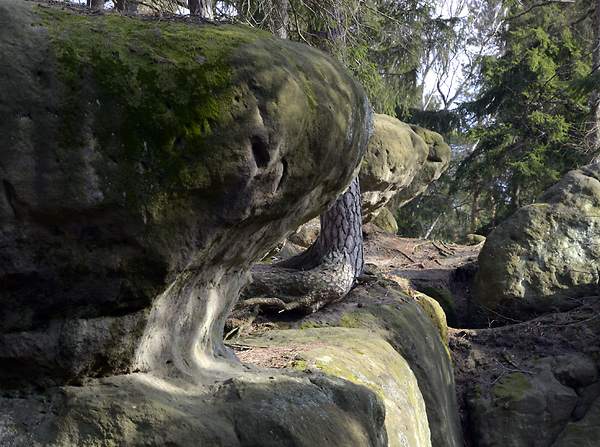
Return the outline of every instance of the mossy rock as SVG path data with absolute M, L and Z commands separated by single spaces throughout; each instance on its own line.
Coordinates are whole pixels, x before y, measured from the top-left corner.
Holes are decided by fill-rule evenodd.
M 411 183 L 426 161 L 428 153 L 428 147 L 421 137 L 407 124 L 387 115 L 376 114 L 374 118 L 374 133 L 369 142 L 359 174 L 363 214 L 366 222 L 370 221 L 371 215 L 386 204 L 392 197 Z
M 448 336 L 448 327 L 446 318 L 446 314 L 438 301 L 422 293 L 419 293 L 414 297 L 427 314 L 431 320 L 440 338 L 448 350 L 448 345 L 449 341 Z
M 435 286 L 427 285 L 422 285 L 418 287 L 418 290 L 437 301 L 443 310 L 446 316 L 447 324 L 454 328 L 458 327 L 458 318 L 454 301 L 453 295 L 444 284 L 439 283 Z
M 376 215 L 371 221 L 375 225 L 391 234 L 397 234 L 398 230 L 398 225 L 396 220 L 392 212 L 386 207 L 381 207 Z
M 560 435 L 552 447 L 593 447 L 597 446 L 600 435 L 600 397 L 592 405 L 584 417 L 579 421 L 570 423 Z
M 235 447 L 250 446 L 279 447 L 306 447 L 321 446 L 336 447 L 359 446 L 387 447 L 388 443 L 384 424 L 385 410 L 381 396 L 369 388 L 315 370 L 259 371 L 240 366 L 236 374 L 229 376 L 221 370 L 219 378 L 211 384 L 196 385 L 175 380 L 164 381 L 145 374 L 124 375 L 94 381 L 83 387 L 67 387 L 49 390 L 44 395 L 32 393 L 16 400 L 0 396 L 1 439 L 5 445 L 34 447 L 45 446 L 78 447 L 95 445 L 141 447 L 150 445 Z
M 0 354 L 0 380 L 7 385 L 27 380 L 46 385 L 130 370 L 138 343 L 164 291 L 196 289 L 198 285 L 221 287 L 242 282 L 241 274 L 299 225 L 329 208 L 357 173 L 372 127 L 372 112 L 363 89 L 339 63 L 318 50 L 242 26 L 185 23 L 111 14 L 77 14 L 76 9 L 14 0 L 0 2 L 0 82 L 0 254 Z M 223 353 L 219 333 L 236 291 L 230 290 L 226 296 L 213 293 L 191 302 L 184 312 L 204 305 L 219 322 L 207 321 L 209 337 Z
M 355 311 L 344 314 L 340 320 L 340 324 L 373 332 L 388 342 L 409 364 L 416 377 L 425 402 L 431 434 L 432 445 L 443 447 L 461 447 L 463 443 L 456 399 L 452 365 L 446 348 L 430 319 L 421 306 L 410 298 L 401 304 L 373 306 L 369 305 Z M 361 291 L 354 291 L 359 299 Z
M 328 374 L 345 379 L 355 384 L 364 386 L 378 393 L 384 401 L 386 410 L 385 423 L 389 446 L 431 446 L 429 425 L 424 401 L 415 376 L 407 362 L 395 352 L 393 348 L 379 336 L 364 330 L 338 328 L 315 328 L 300 330 L 272 331 L 240 340 L 244 345 L 270 346 L 311 345 L 315 346 L 298 354 L 294 363 L 294 368 L 309 369 L 318 369 Z
M 388 207 L 392 210 L 400 208 L 423 192 L 431 182 L 436 181 L 448 167 L 451 159 L 451 150 L 448 144 L 445 143 L 442 136 L 437 133 L 423 128 L 417 125 L 411 124 L 411 129 L 424 141 L 428 148 L 428 152 L 426 160 L 409 185 L 399 191 L 394 197 L 390 199 Z
M 593 295 L 597 292 L 599 274 L 594 265 L 600 257 L 600 222 L 597 217 L 600 213 L 600 164 L 593 164 L 568 173 L 542 196 L 537 203 L 523 207 L 500 225 L 488 236 L 478 257 L 479 270 L 476 279 L 476 299 L 483 307 L 491 310 L 490 314 L 521 320 L 531 319 L 543 313 L 559 310 L 565 311 L 580 305 L 576 298 Z
M 570 421 L 578 400 L 578 396 L 573 389 L 563 386 L 552 373 L 553 360 L 549 358 L 539 360 L 541 361 L 527 373 L 510 371 L 512 366 L 499 369 L 498 376 L 489 393 L 469 396 L 468 400 L 473 440 L 478 446 L 489 447 L 500 445 L 514 446 L 531 445 L 551 445 Z
M 485 242 L 486 239 L 485 236 L 480 235 L 476 234 L 469 234 L 464 238 L 463 243 L 466 245 L 473 246 Z

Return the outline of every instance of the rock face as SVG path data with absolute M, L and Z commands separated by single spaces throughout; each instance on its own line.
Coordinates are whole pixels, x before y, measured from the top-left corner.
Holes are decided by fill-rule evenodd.
M 388 206 L 389 210 L 396 210 L 416 197 L 424 191 L 430 183 L 438 179 L 441 175 L 448 167 L 451 156 L 451 148 L 444 141 L 441 135 L 435 132 L 428 130 L 411 123 L 410 127 L 425 143 L 428 149 L 426 160 L 409 185 L 401 190 L 389 201 Z
M 414 132 L 409 125 L 387 115 L 376 114 L 374 118 L 374 132 L 368 144 L 359 175 L 363 213 L 365 221 L 369 221 L 372 213 L 384 206 L 387 202 L 401 190 L 409 186 L 426 161 L 429 150 L 423 139 Z
M 525 446 L 545 447 L 572 446 L 590 446 L 597 442 L 598 426 L 598 403 L 599 393 L 597 368 L 593 360 L 582 356 L 569 355 L 541 359 L 535 368 L 527 372 L 505 372 L 492 387 L 489 393 L 483 396 L 473 389 L 469 401 L 474 442 L 481 447 L 502 445 L 518 447 Z
M 308 345 L 313 347 L 296 356 L 295 367 L 304 370 L 320 370 L 332 375 L 375 390 L 381 395 L 385 404 L 385 425 L 389 447 L 399 446 L 424 447 L 432 445 L 425 404 L 416 378 L 407 362 L 395 352 L 393 348 L 381 338 L 365 330 L 342 328 L 337 328 L 325 328 L 277 331 L 272 331 L 253 337 L 240 340 L 244 345 L 271 346 L 297 346 Z
M 245 281 L 245 271 L 293 228 L 328 208 L 356 174 L 372 125 L 372 115 L 362 88 L 335 62 L 317 50 L 244 28 L 229 26 L 199 26 L 111 16 L 87 16 L 11 0 L 0 3 L 0 56 L 4 62 L 0 78 L 0 282 L 0 382 L 5 386 L 60 384 L 132 370 L 148 371 L 159 376 L 186 375 L 235 359 L 221 342 L 224 319 Z
M 524 319 L 556 309 L 567 310 L 580 304 L 575 299 L 597 293 L 599 279 L 600 235 L 600 166 L 596 163 L 571 172 L 543 195 L 537 203 L 522 208 L 504 222 L 487 238 L 479 256 L 479 269 L 476 281 L 477 287 L 477 301 L 493 311 L 513 318 Z
M 300 354 L 295 355 L 294 367 L 309 370 L 320 370 L 368 387 L 382 396 L 385 407 L 385 424 L 389 446 L 415 447 L 419 446 L 462 447 L 463 443 L 456 401 L 452 367 L 444 340 L 448 336 L 443 313 L 435 301 L 422 295 L 416 299 L 404 293 L 398 285 L 391 281 L 383 280 L 355 287 L 344 300 L 331 304 L 323 312 L 305 318 L 299 330 L 270 331 L 235 341 L 244 345 L 278 348 L 285 347 L 305 347 Z

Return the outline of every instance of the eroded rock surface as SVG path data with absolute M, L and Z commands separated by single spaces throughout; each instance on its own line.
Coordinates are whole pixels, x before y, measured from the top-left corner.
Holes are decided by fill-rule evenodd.
M 382 207 L 401 190 L 409 186 L 427 159 L 429 150 L 424 140 L 412 130 L 411 126 L 387 115 L 376 114 L 374 118 L 374 132 L 368 144 L 359 175 L 360 181 L 363 215 L 367 223 L 370 219 L 372 214 Z
M 4 385 L 26 381 L 49 385 L 134 369 L 191 371 L 211 364 L 215 358 L 232 358 L 221 342 L 222 323 L 246 278 L 243 272 L 294 227 L 329 207 L 355 176 L 373 122 L 363 89 L 337 63 L 317 50 L 244 28 L 229 26 L 205 26 L 110 16 L 87 16 L 21 1 L 8 1 L 1 3 L 0 52 L 3 62 L 0 90 L 3 118 L 0 123 L 0 305 L 0 375 Z
M 597 380 L 597 368 L 593 360 L 582 356 L 569 355 L 541 359 L 532 369 L 520 371 L 511 371 L 507 368 L 497 379 L 488 393 L 479 396 L 480 390 L 472 390 L 469 402 L 474 442 L 483 447 L 500 445 L 548 447 L 562 445 L 587 445 L 598 431 L 588 424 L 591 419 L 597 421 L 597 404 L 592 404 L 598 397 L 597 387 L 591 387 Z M 578 377 L 579 383 L 587 386 L 579 386 L 573 381 L 564 381 L 565 377 Z M 568 440 L 574 443 L 564 444 Z
M 594 164 L 571 172 L 550 189 L 534 204 L 522 208 L 504 222 L 487 238 L 479 256 L 479 269 L 477 277 L 477 301 L 498 314 L 518 319 L 527 319 L 545 312 L 570 309 L 580 305 L 580 300 L 587 295 L 597 295 L 599 278 L 600 240 L 600 165 Z
M 383 399 L 385 406 L 385 423 L 389 447 L 428 447 L 432 445 L 425 404 L 417 380 L 408 363 L 382 338 L 366 330 L 337 327 L 325 327 L 295 330 L 271 331 L 258 335 L 237 340 L 249 349 L 254 345 L 264 347 L 291 346 L 306 345 L 308 349 L 295 356 L 294 368 L 304 370 L 320 370 L 332 375 L 375 390 Z
M 410 127 L 425 143 L 428 149 L 427 155 L 425 161 L 408 186 L 399 190 L 388 202 L 388 208 L 395 211 L 413 199 L 426 190 L 428 185 L 439 178 L 443 172 L 447 169 L 450 162 L 451 154 L 451 148 L 444 142 L 443 137 L 439 134 L 411 123 Z

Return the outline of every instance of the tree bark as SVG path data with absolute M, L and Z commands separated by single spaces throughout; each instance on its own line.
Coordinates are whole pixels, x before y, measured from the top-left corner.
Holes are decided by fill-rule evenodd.
M 600 90 L 596 89 L 590 93 L 590 113 L 591 117 L 590 142 L 589 146 L 592 154 L 594 154 L 592 161 L 592 163 L 596 163 L 600 162 Z M 593 23 L 593 41 L 592 64 L 592 73 L 597 73 L 600 68 L 600 0 L 596 0 L 595 5 L 595 9 Z
M 471 214 L 470 233 L 475 234 L 477 230 L 478 225 L 479 209 L 479 202 L 481 195 L 481 191 L 477 190 L 474 195 L 471 208 Z
M 190 15 L 195 15 L 203 18 L 209 20 L 214 20 L 214 11 L 213 7 L 214 1 L 212 0 L 188 0 L 188 6 L 190 11 Z
M 253 270 L 253 282 L 242 294 L 246 305 L 260 304 L 276 310 L 297 310 L 307 313 L 312 313 L 328 303 L 343 298 L 350 290 L 356 278 L 363 273 L 364 267 L 362 213 L 358 176 L 347 190 L 321 218 L 321 233 L 315 242 L 303 253 L 290 259 L 271 266 L 263 266 Z
M 280 38 L 287 39 L 288 37 L 288 27 L 290 21 L 288 11 L 289 0 L 272 0 L 272 5 L 269 17 L 269 31 Z

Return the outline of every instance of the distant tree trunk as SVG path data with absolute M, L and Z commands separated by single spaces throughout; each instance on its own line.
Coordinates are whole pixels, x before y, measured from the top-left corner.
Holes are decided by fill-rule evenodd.
M 428 239 L 431 233 L 438 222 L 441 216 L 442 215 L 438 215 L 432 224 L 430 225 L 423 238 L 426 239 Z
M 590 139 L 590 149 L 594 155 L 591 163 L 596 163 L 600 162 L 600 89 L 595 89 L 590 95 L 591 132 Z M 596 0 L 593 24 L 593 42 L 592 65 L 592 72 L 597 73 L 600 68 L 600 0 Z
M 479 188 L 475 193 L 473 199 L 471 207 L 471 216 L 470 233 L 474 234 L 477 230 L 478 226 L 479 206 L 479 202 L 481 197 L 481 191 Z
M 137 10 L 139 6 L 139 2 L 134 0 L 115 0 L 115 8 L 119 11 L 133 13 L 137 12 Z
M 105 4 L 105 0 L 88 0 L 87 2 L 87 6 L 91 8 L 103 10 L 101 9 L 104 9 Z
M 191 15 L 195 15 L 203 18 L 209 20 L 214 20 L 214 12 L 213 8 L 214 0 L 189 0 L 188 5 Z
M 521 207 L 521 193 L 520 186 L 516 181 L 513 186 L 512 195 L 510 204 L 510 208 L 513 212 L 517 210 Z
M 288 38 L 288 28 L 290 20 L 288 10 L 289 0 L 272 0 L 272 5 L 269 17 L 269 31 L 281 38 L 286 39 Z
M 494 194 L 494 191 L 490 191 L 490 213 L 491 229 L 493 230 L 495 229 L 496 209 L 496 202 Z

